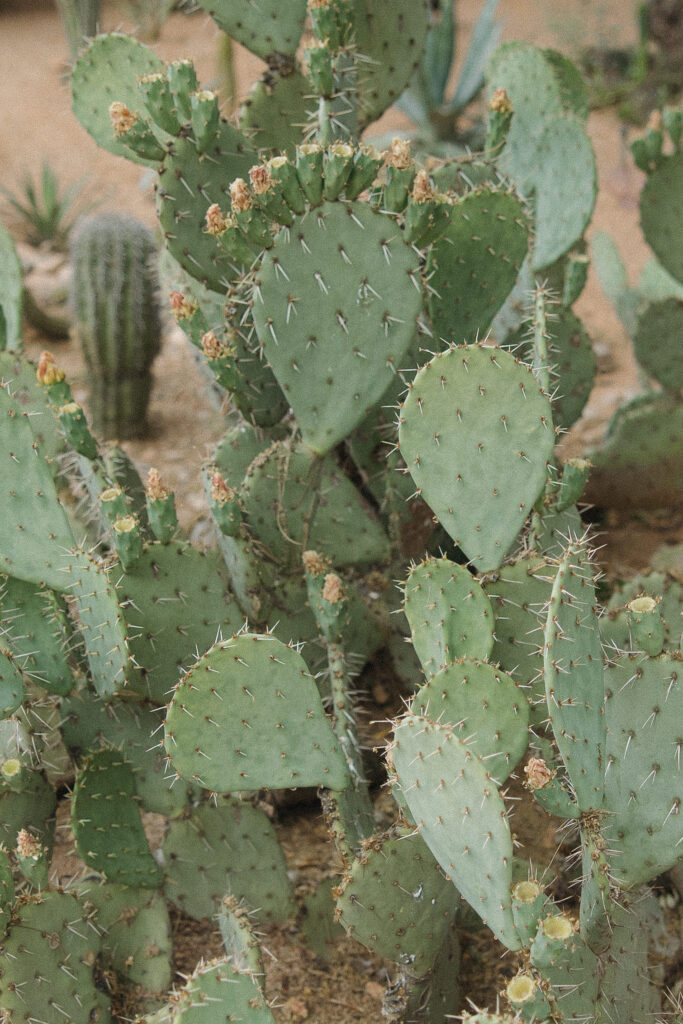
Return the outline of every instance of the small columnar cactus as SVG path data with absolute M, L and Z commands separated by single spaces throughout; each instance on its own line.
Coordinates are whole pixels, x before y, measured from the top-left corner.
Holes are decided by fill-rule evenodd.
M 144 436 L 147 428 L 147 412 L 152 386 L 151 366 L 161 348 L 161 325 L 156 264 L 156 249 L 151 233 L 132 217 L 118 213 L 94 215 L 81 221 L 73 235 L 71 249 L 73 272 L 72 295 L 76 336 L 82 348 L 89 374 L 90 390 L 89 410 L 96 432 L 103 438 L 124 438 Z

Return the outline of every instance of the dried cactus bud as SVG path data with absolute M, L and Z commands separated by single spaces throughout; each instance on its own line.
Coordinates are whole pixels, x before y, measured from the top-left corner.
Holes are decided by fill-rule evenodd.
M 139 119 L 138 115 L 133 113 L 123 102 L 115 101 L 110 104 L 109 113 L 116 139 L 129 132 Z
M 60 383 L 65 379 L 65 375 L 64 371 L 57 367 L 53 354 L 45 349 L 40 355 L 36 372 L 36 377 L 39 384 L 48 387 L 55 383 Z
M 191 317 L 198 308 L 197 304 L 192 302 L 185 297 L 181 291 L 172 291 L 169 296 L 171 310 L 175 318 L 179 320 Z
M 302 559 L 305 571 L 312 576 L 318 576 L 326 572 L 327 568 L 327 564 L 324 558 L 318 552 L 311 550 L 303 552 Z
M 412 198 L 416 203 L 424 203 L 433 199 L 434 195 L 426 170 L 419 170 L 416 175 L 413 185 Z
M 218 204 L 214 202 L 207 210 L 205 217 L 205 232 L 215 236 L 222 234 L 231 223 L 230 218 L 223 214 Z
M 261 165 L 256 165 L 249 170 L 249 177 L 252 188 L 255 195 L 263 195 L 270 191 L 273 187 L 274 183 L 267 165 L 263 164 Z
M 534 998 L 537 987 L 537 983 L 531 975 L 525 974 L 521 974 L 510 980 L 506 988 L 505 993 L 511 1003 L 519 1004 L 527 1002 Z
M 18 855 L 24 858 L 37 859 L 43 851 L 39 841 L 35 836 L 25 829 L 20 829 L 16 838 L 16 850 Z
M 528 788 L 533 790 L 542 789 L 554 778 L 555 772 L 549 769 L 544 760 L 539 758 L 530 758 L 529 762 L 524 768 L 524 772 L 527 777 L 526 784 Z
M 244 179 L 238 178 L 231 183 L 229 187 L 233 211 L 237 213 L 247 211 L 253 208 L 254 200 Z
M 219 338 L 213 329 L 203 334 L 201 341 L 202 347 L 205 354 L 209 359 L 219 359 L 223 353 L 224 349 Z
M 236 494 L 234 490 L 230 488 L 220 473 L 216 471 L 211 475 L 211 497 L 212 501 L 220 505 L 228 502 L 232 502 L 236 499 Z
M 339 576 L 333 573 L 328 573 L 325 578 L 322 596 L 324 600 L 331 604 L 335 604 L 343 600 L 344 595 L 343 584 Z
M 147 473 L 146 494 L 150 500 L 163 500 L 168 497 L 169 491 L 163 482 L 159 471 L 152 466 Z
M 411 161 L 410 144 L 409 140 L 402 139 L 397 137 L 393 139 L 390 149 L 386 151 L 384 155 L 386 164 L 399 170 L 409 169 Z
M 489 109 L 490 111 L 508 115 L 513 113 L 513 107 L 512 102 L 506 90 L 502 88 L 494 90 L 489 103 Z

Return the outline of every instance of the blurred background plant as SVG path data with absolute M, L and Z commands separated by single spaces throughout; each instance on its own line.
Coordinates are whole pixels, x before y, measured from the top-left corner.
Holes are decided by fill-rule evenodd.
M 61 189 L 56 173 L 48 162 L 44 160 L 39 178 L 35 180 L 29 172 L 25 175 L 18 193 L 4 188 L 0 189 L 5 198 L 12 226 L 19 229 L 26 241 L 35 246 L 46 244 L 51 249 L 62 250 L 66 248 L 69 233 L 78 217 L 98 205 L 98 201 L 84 202 L 82 193 L 85 178 Z
M 100 15 L 100 0 L 56 0 L 69 48 L 70 57 L 72 61 L 76 59 L 85 41 L 97 34 Z

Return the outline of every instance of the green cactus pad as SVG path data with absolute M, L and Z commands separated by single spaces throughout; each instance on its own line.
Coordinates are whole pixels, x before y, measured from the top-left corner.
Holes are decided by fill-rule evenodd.
M 8 849 L 15 848 L 18 831 L 23 828 L 28 829 L 38 836 L 42 845 L 52 847 L 55 826 L 53 817 L 57 803 L 55 791 L 41 775 L 34 771 L 19 793 L 9 789 L 0 789 L 0 842 Z
M 23 671 L 50 693 L 61 695 L 68 693 L 74 684 L 67 652 L 71 635 L 66 616 L 66 609 L 62 599 L 52 590 L 10 577 L 0 577 L 0 625 L 9 630 L 6 640 L 14 656 L 18 659 Z
M 266 253 L 255 284 L 254 321 L 259 340 L 298 421 L 304 441 L 318 454 L 325 454 L 356 427 L 386 391 L 412 341 L 422 301 L 417 254 L 403 243 L 395 221 L 359 202 L 349 203 L 324 203 L 277 236 L 274 247 Z
M 362 127 L 374 121 L 390 106 L 397 101 L 422 59 L 426 43 L 428 28 L 428 9 L 424 0 L 376 0 L 369 6 L 365 0 L 352 0 L 349 21 L 352 26 L 355 47 L 361 58 L 358 65 L 359 117 Z
M 303 31 L 306 14 L 306 0 L 291 0 L 284 6 L 276 0 L 259 0 L 258 4 L 250 0 L 199 0 L 200 4 L 212 17 L 220 28 L 256 55 L 267 61 L 269 57 L 294 57 Z
M 196 652 L 206 650 L 222 635 L 230 636 L 244 625 L 244 617 L 236 602 L 229 597 L 225 580 L 221 574 L 215 557 L 182 542 L 149 545 L 133 568 L 123 575 L 117 587 L 117 597 L 126 621 L 130 651 L 141 671 L 131 678 L 130 687 L 157 704 L 166 703 L 182 669 L 187 667 L 196 659 Z
M 590 338 L 578 317 L 567 307 L 552 308 L 551 317 L 548 324 L 548 337 L 549 359 L 554 396 L 552 402 L 554 424 L 564 430 L 569 429 L 581 415 L 592 389 L 596 371 L 596 362 Z M 531 359 L 531 343 L 523 340 L 528 337 L 526 328 L 522 328 L 505 338 L 505 347 L 517 350 L 518 345 L 522 344 L 525 357 Z
M 73 832 L 78 852 L 88 866 L 100 872 L 109 880 L 127 885 L 154 888 L 161 883 L 162 875 L 150 851 L 141 822 L 140 811 L 135 800 L 135 784 L 132 768 L 119 751 L 103 749 L 88 756 L 77 772 L 72 800 L 71 817 Z
M 165 65 L 152 51 L 130 36 L 116 33 L 97 36 L 79 57 L 74 66 L 71 79 L 72 102 L 75 116 L 99 146 L 114 154 L 147 166 L 158 166 L 158 161 L 140 157 L 115 137 L 108 109 L 113 101 L 122 102 L 134 113 L 138 113 L 144 118 L 150 116 L 138 86 L 138 78 L 163 71 Z
M 615 904 L 613 908 L 612 923 L 613 932 L 611 945 L 604 962 L 599 994 L 600 1006 L 606 1019 L 611 1018 L 621 1024 L 638 1024 L 642 1022 L 661 1019 L 661 998 L 649 961 L 649 947 L 652 936 L 648 920 L 648 898 L 639 893 L 633 903 Z
M 243 634 L 215 646 L 202 657 L 178 685 L 169 706 L 165 723 L 165 749 L 177 773 L 203 787 L 220 792 L 320 785 L 333 789 L 344 789 L 348 781 L 347 765 L 328 719 L 324 715 L 317 687 L 298 651 L 267 635 Z
M 593 466 L 586 491 L 587 501 L 624 507 L 678 507 L 683 497 L 683 404 L 672 396 L 654 393 L 639 396 L 618 408 L 611 420 L 602 446 L 587 453 Z
M 172 823 L 163 844 L 162 851 L 166 878 L 165 889 L 167 897 L 181 910 L 196 919 L 213 917 L 221 907 L 223 898 L 228 894 L 255 910 L 259 919 L 285 920 L 293 913 L 294 905 L 284 857 L 272 825 L 264 812 L 248 803 L 232 799 L 219 799 L 215 805 L 206 804 L 193 811 L 190 817 Z
M 493 645 L 493 613 L 485 592 L 467 569 L 444 558 L 431 558 L 411 567 L 404 586 L 404 610 L 410 626 L 413 645 L 427 676 L 434 675 L 448 663 L 460 658 L 473 658 L 488 659 Z
M 458 199 L 452 208 L 448 227 L 441 238 L 431 247 L 427 264 L 430 288 L 429 309 L 436 335 L 443 341 L 459 344 L 478 340 L 485 335 L 493 319 L 513 287 L 527 251 L 529 235 L 529 221 L 523 205 L 512 192 L 491 188 L 479 188 Z
M 511 907 L 512 864 L 513 854 L 512 840 L 504 803 L 483 759 L 458 737 L 451 726 L 439 724 L 421 716 L 408 714 L 397 724 L 391 757 L 405 799 L 422 836 L 443 870 L 453 881 L 467 901 L 499 939 L 510 949 L 520 948 L 520 941 L 514 926 Z
M 60 891 L 49 891 L 29 897 L 16 909 L 11 926 L 0 950 L 0 1003 L 8 1024 L 34 1020 L 47 1024 L 93 1024 L 109 1024 L 111 1018 L 104 997 L 96 989 L 93 971 L 100 944 L 100 938 L 81 902 L 72 894 Z
M 385 957 L 401 964 L 409 964 L 414 974 L 421 975 L 430 969 L 439 953 L 454 914 L 459 896 L 450 881 L 445 878 L 421 836 L 405 829 L 372 841 L 354 862 L 342 880 L 337 901 L 337 909 L 342 924 L 353 938 L 364 944 L 377 956 Z
M 63 591 L 69 582 L 63 570 L 67 560 L 65 556 L 76 545 L 67 517 L 58 499 L 51 471 L 35 438 L 29 416 L 4 388 L 0 387 L 0 461 L 3 485 L 0 491 L 0 570 L 21 579 L 38 584 L 43 583 L 56 590 Z
M 528 745 L 528 704 L 523 692 L 507 674 L 484 661 L 461 659 L 445 666 L 422 686 L 411 701 L 410 709 L 413 714 L 422 714 L 443 725 L 449 725 L 460 738 L 467 741 L 472 751 L 484 760 L 500 786 L 519 762 Z
M 8 391 L 15 403 L 31 414 L 31 426 L 43 458 L 47 461 L 53 475 L 57 475 L 58 465 L 54 457 L 65 450 L 65 442 L 59 426 L 59 422 L 45 389 L 38 384 L 36 377 L 36 365 L 18 353 L 19 352 L 0 352 L 0 379 L 6 382 Z
M 171 968 L 172 948 L 171 926 L 167 906 L 161 894 L 114 883 L 88 886 L 81 898 L 95 908 L 96 924 L 100 931 L 102 952 L 108 959 L 114 970 L 131 984 L 142 987 L 146 992 L 164 993 L 170 988 L 172 972 Z
M 603 825 L 606 841 L 615 854 L 611 861 L 613 873 L 621 886 L 633 886 L 650 880 L 677 862 L 683 855 L 680 840 L 680 776 L 681 722 L 683 718 L 683 689 L 680 678 L 680 663 L 666 655 L 653 659 L 640 655 L 636 657 L 622 657 L 608 667 L 605 674 L 607 732 L 607 749 L 605 783 L 605 808 L 610 812 Z
M 273 557 L 286 564 L 300 561 L 302 538 L 306 537 L 306 547 L 317 551 L 338 567 L 359 563 L 384 560 L 389 554 L 388 538 L 371 509 L 331 456 L 320 459 L 302 445 L 294 447 L 279 441 L 252 463 L 240 491 L 247 522 L 253 533 Z
M 646 240 L 653 250 L 661 264 L 678 282 L 683 283 L 683 253 L 680 208 L 680 196 L 683 191 L 683 152 L 679 152 L 665 158 L 657 168 L 649 175 L 640 197 L 640 223 Z
M 602 652 L 597 616 L 595 612 L 595 585 L 592 568 L 585 546 L 581 544 L 572 544 L 566 550 L 557 570 L 548 607 L 544 636 L 544 676 L 549 717 L 557 744 L 576 795 L 577 806 L 583 811 L 600 809 L 603 799 L 603 779 L 605 768 L 605 716 L 601 713 L 604 699 Z
M 206 211 L 215 202 L 225 214 L 230 208 L 229 184 L 237 177 L 247 177 L 249 168 L 257 162 L 257 155 L 243 135 L 231 125 L 222 122 L 214 149 L 203 158 L 199 157 L 193 140 L 180 138 L 174 141 L 173 152 L 167 156 L 160 171 L 157 192 L 157 213 L 167 246 L 173 256 L 189 274 L 214 291 L 225 292 L 228 282 L 237 276 L 235 263 L 217 243 L 215 237 L 205 232 Z
M 199 964 L 182 989 L 174 993 L 172 1011 L 167 1019 L 169 1024 L 223 1024 L 227 1021 L 239 1021 L 243 1024 L 274 1024 L 274 1020 L 257 980 L 250 972 L 241 970 L 227 958 Z
M 592 144 L 582 125 L 571 117 L 553 119 L 539 137 L 537 148 L 539 162 L 529 183 L 536 193 L 536 226 L 533 255 L 533 269 L 539 270 L 550 265 L 566 253 L 582 235 L 592 216 L 597 194 L 597 172 Z
M 0 350 L 12 351 L 21 347 L 21 320 L 23 283 L 21 266 L 12 237 L 6 229 L 0 225 Z
M 295 146 L 303 141 L 303 132 L 309 121 L 309 112 L 315 108 L 315 98 L 311 96 L 313 90 L 310 80 L 296 70 L 289 70 L 286 75 L 275 75 L 269 70 L 252 87 L 240 110 L 240 127 L 256 149 L 264 148 L 293 156 Z
M 21 705 L 25 697 L 23 678 L 18 666 L 9 650 L 0 647 L 0 719 L 9 718 Z
M 683 299 L 670 298 L 663 301 L 652 303 L 639 315 L 633 341 L 636 358 L 641 365 L 666 391 L 677 392 L 683 388 Z
M 550 990 L 561 1008 L 563 1020 L 591 1020 L 596 1007 L 600 974 L 600 963 L 578 933 L 571 933 L 565 940 L 548 938 L 544 929 L 552 927 L 553 918 L 560 915 L 547 914 L 541 921 L 530 950 L 530 960 L 550 986 Z
M 480 571 L 498 568 L 544 486 L 554 443 L 550 403 L 536 382 L 532 370 L 501 349 L 463 345 L 438 354 L 418 372 L 400 412 L 399 433 L 401 453 L 422 497 L 430 506 L 447 532 Z
M 84 641 L 84 646 L 93 685 L 101 696 L 109 696 L 124 688 L 131 678 L 135 668 L 130 653 L 126 623 L 115 589 L 109 575 L 112 570 L 90 558 L 82 552 L 77 552 L 69 565 L 69 574 L 62 578 L 71 581 L 69 588 L 76 604 L 79 625 Z M 117 566 L 113 573 L 120 572 Z
M 75 758 L 80 758 L 103 747 L 113 747 L 120 751 L 133 770 L 136 794 L 143 809 L 172 818 L 182 813 L 188 803 L 190 788 L 179 783 L 171 786 L 171 780 L 165 778 L 165 763 L 157 737 L 153 739 L 160 721 L 159 710 L 141 702 L 130 699 L 105 701 L 89 689 L 72 694 L 61 701 L 61 734 L 65 744 Z M 197 789 L 193 795 L 200 795 Z

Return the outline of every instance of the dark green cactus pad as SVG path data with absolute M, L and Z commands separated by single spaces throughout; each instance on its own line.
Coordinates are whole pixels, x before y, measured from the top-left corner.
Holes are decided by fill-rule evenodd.
M 342 924 L 349 935 L 369 948 L 375 955 L 387 958 L 401 964 L 409 964 L 416 975 L 424 974 L 433 966 L 453 917 L 459 896 L 453 885 L 443 874 L 421 836 L 404 828 L 381 838 L 374 837 L 343 877 L 337 899 L 337 909 Z
M 129 686 L 142 696 L 159 704 L 165 704 L 178 680 L 180 670 L 189 667 L 196 658 L 196 652 L 206 650 L 222 635 L 230 636 L 242 627 L 245 618 L 236 603 L 228 594 L 226 582 L 219 570 L 215 555 L 204 553 L 185 542 L 149 545 L 136 564 L 122 576 L 117 586 L 117 597 L 126 621 L 130 651 L 140 671 L 131 678 Z
M 605 783 L 605 807 L 609 812 L 602 827 L 609 848 L 616 852 L 611 861 L 613 873 L 621 886 L 630 887 L 649 881 L 678 861 L 682 855 L 680 840 L 680 777 L 681 722 L 683 718 L 683 690 L 680 677 L 680 663 L 665 654 L 655 659 L 640 655 L 636 657 L 624 656 L 608 666 L 605 675 L 607 734 L 607 749 Z
M 683 283 L 683 250 L 680 205 L 680 197 L 683 192 L 683 152 L 679 152 L 665 158 L 649 176 L 640 196 L 640 223 L 646 240 L 651 247 L 663 267 L 679 282 Z
M 303 31 L 306 14 L 306 0 L 291 0 L 284 6 L 276 0 L 259 0 L 258 4 L 250 0 L 199 0 L 200 4 L 213 18 L 221 29 L 265 61 L 269 58 L 294 57 Z
M 322 459 L 314 455 L 303 445 L 293 446 L 277 441 L 271 448 L 255 459 L 247 473 L 240 494 L 249 528 L 272 557 L 282 562 L 299 564 L 304 536 L 308 548 L 317 551 L 338 567 L 359 563 L 383 561 L 389 554 L 388 537 L 369 506 L 330 455 Z
M 358 65 L 359 117 L 362 127 L 379 118 L 382 113 L 398 99 L 422 60 L 428 32 L 428 6 L 425 0 L 374 0 L 371 5 L 364 0 L 352 0 L 349 22 L 353 27 L 353 38 L 356 50 L 361 57 Z
M 316 100 L 310 80 L 297 70 L 287 68 L 285 73 L 276 74 L 269 70 L 251 88 L 240 110 L 240 128 L 255 148 L 285 153 L 293 158 L 295 146 L 303 141 L 304 130 L 310 121 L 309 112 L 315 110 Z
M 649 375 L 655 378 L 665 391 L 678 392 L 683 388 L 683 299 L 670 298 L 662 301 L 651 303 L 639 315 L 633 341 L 636 358 Z
M 89 752 L 105 747 L 116 748 L 132 767 L 137 797 L 143 809 L 172 818 L 182 813 L 191 795 L 198 797 L 199 791 L 180 783 L 173 785 L 165 775 L 165 762 L 156 733 L 161 717 L 158 709 L 132 699 L 106 701 L 87 688 L 61 700 L 61 737 L 74 758 L 79 759 Z
M 8 630 L 5 639 L 15 658 L 19 660 L 22 670 L 44 689 L 53 694 L 63 695 L 69 692 L 73 685 L 73 677 L 67 653 L 71 638 L 64 602 L 54 591 L 10 577 L 0 577 L 0 628 Z
M 502 568 L 484 585 L 493 609 L 495 620 L 494 632 L 495 638 L 491 659 L 514 678 L 516 682 L 524 687 L 534 684 L 529 695 L 534 703 L 542 701 L 541 716 L 547 718 L 547 712 L 542 674 L 543 670 L 542 649 L 546 607 L 550 597 L 556 570 L 538 555 L 532 554 Z
M 9 718 L 21 705 L 24 699 L 24 686 L 22 674 L 10 651 L 0 646 L 0 719 Z
M 639 396 L 618 408 L 610 422 L 602 446 L 587 453 L 593 466 L 586 491 L 586 500 L 605 506 L 638 507 L 677 507 L 683 498 L 683 404 L 672 396 L 654 393 Z
M 267 435 L 260 429 L 248 423 L 240 422 L 229 429 L 213 451 L 212 464 L 216 466 L 228 484 L 235 489 L 239 487 L 253 461 L 263 452 L 270 448 L 274 440 L 282 440 L 289 433 L 285 427 L 269 430 Z
M 0 929 L 4 935 L 10 920 L 10 916 L 12 907 L 15 901 L 15 891 L 11 864 L 7 853 L 4 849 L 0 851 Z
M 546 47 L 542 52 L 543 56 L 552 69 L 562 105 L 565 110 L 571 112 L 582 121 L 586 121 L 590 110 L 589 95 L 587 86 L 580 71 L 572 61 L 560 52 Z
M 12 237 L 4 227 L 0 226 L 0 351 L 5 350 L 12 351 L 21 347 L 21 320 L 23 283 L 21 266 Z
M 295 649 L 269 636 L 244 634 L 215 646 L 202 657 L 177 686 L 165 719 L 165 750 L 179 775 L 207 789 L 221 792 L 321 785 L 333 789 L 344 789 L 348 782 L 346 763 L 330 723 L 324 714 L 318 690 L 302 658 Z
M 575 793 L 577 804 L 581 811 L 598 810 L 603 800 L 603 779 L 606 765 L 605 754 L 605 716 L 601 713 L 604 699 L 602 652 L 597 615 L 595 609 L 595 586 L 593 570 L 585 544 L 575 543 L 568 546 L 558 566 L 548 607 L 544 636 L 544 675 L 549 718 L 557 744 Z
M 89 755 L 77 771 L 72 800 L 71 819 L 74 838 L 78 852 L 88 866 L 100 872 L 110 881 L 132 886 L 155 888 L 161 884 L 162 876 L 149 848 L 135 796 L 135 782 L 131 765 L 118 750 L 102 749 Z
M 606 1019 L 611 1018 L 621 1024 L 638 1024 L 658 1018 L 662 1008 L 660 992 L 654 981 L 649 958 L 651 931 L 649 927 L 647 899 L 642 893 L 637 895 L 633 902 L 613 905 L 611 926 L 613 930 L 612 940 L 608 954 L 604 959 L 599 996 L 601 1008 Z
M 323 879 L 312 893 L 307 894 L 303 901 L 302 908 L 302 918 L 299 924 L 300 929 L 305 938 L 308 945 L 318 957 L 327 959 L 333 956 L 333 944 L 336 939 L 344 935 L 344 929 L 335 919 L 335 898 L 332 891 L 333 884 L 336 888 L 336 880 L 331 884 L 329 879 Z
M 76 545 L 69 523 L 56 492 L 51 471 L 34 435 L 28 413 L 0 386 L 0 461 L 2 480 L 0 491 L 0 570 L 18 578 L 37 584 L 43 583 L 56 590 L 64 590 L 70 582 L 64 572 L 67 553 Z
M 239 968 L 249 970 L 256 975 L 263 975 L 264 971 L 261 952 L 251 926 L 250 917 L 253 913 L 248 907 L 232 896 L 227 896 L 222 900 L 218 918 L 218 923 L 225 952 L 232 959 L 232 963 Z
M 19 1024 L 28 1021 L 39 1021 L 45 1024 L 93 1024 L 110 1024 L 108 1000 L 96 990 L 93 971 L 100 946 L 100 938 L 81 902 L 71 892 L 47 891 L 26 898 L 15 910 L 12 923 L 0 952 L 0 1003 L 8 1024 Z
M 168 910 L 162 894 L 113 883 L 88 886 L 81 898 L 85 904 L 94 908 L 96 925 L 101 934 L 101 950 L 115 971 L 133 985 L 140 986 L 147 992 L 165 993 L 171 986 L 172 935 Z
M 228 959 L 205 962 L 201 961 L 182 989 L 175 993 L 171 1014 L 168 1018 L 168 1024 L 224 1024 L 229 1020 L 239 1021 L 243 1024 L 274 1024 L 274 1019 L 257 980 L 250 972 L 241 970 Z
M 529 712 L 526 696 L 510 676 L 485 661 L 461 659 L 445 666 L 420 688 L 410 704 L 411 713 L 424 715 L 444 725 L 449 725 L 460 738 L 467 741 L 470 748 L 485 760 L 498 784 L 502 785 L 527 750 Z
M 198 808 L 187 818 L 171 824 L 162 848 L 166 878 L 165 889 L 167 897 L 181 910 L 196 919 L 213 917 L 220 908 L 224 897 L 230 895 L 257 911 L 259 919 L 285 920 L 293 913 L 294 903 L 284 857 L 272 825 L 264 812 L 248 803 L 233 799 L 219 799 L 215 805 L 206 804 Z
M 237 276 L 236 264 L 217 243 L 215 237 L 205 232 L 205 219 L 208 208 L 216 202 L 224 213 L 230 209 L 229 184 L 237 177 L 247 177 L 249 168 L 257 162 L 257 155 L 241 132 L 228 123 L 221 123 L 215 146 L 204 156 L 199 156 L 193 140 L 180 138 L 174 141 L 173 150 L 166 158 L 160 170 L 157 192 L 157 214 L 168 248 L 173 256 L 189 274 L 214 291 L 225 292 L 228 282 Z
M 480 188 L 458 199 L 452 208 L 448 227 L 441 238 L 431 247 L 427 264 L 430 288 L 429 309 L 436 335 L 443 341 L 459 344 L 478 340 L 485 335 L 493 319 L 513 287 L 527 251 L 529 236 L 529 221 L 523 205 L 512 192 L 491 188 Z
M 572 933 L 566 940 L 550 939 L 545 935 L 543 922 L 559 915 L 547 914 L 540 923 L 536 936 L 530 947 L 530 960 L 551 987 L 551 991 L 562 1010 L 562 1018 L 568 1021 L 591 1020 L 596 1009 L 600 976 L 600 964 L 595 954 L 591 951 L 578 933 Z
M 39 773 L 35 771 L 19 793 L 9 789 L 0 789 L 0 842 L 8 849 L 15 848 L 18 831 L 23 828 L 28 829 L 39 837 L 41 844 L 51 849 L 53 841 L 55 824 L 53 817 L 57 803 L 55 791 Z
M 572 117 L 558 117 L 549 122 L 538 139 L 537 150 L 539 161 L 529 182 L 535 192 L 536 218 L 533 257 L 533 268 L 538 270 L 553 263 L 567 252 L 582 235 L 591 218 L 597 195 L 597 172 L 592 145 L 583 126 Z
M 485 761 L 457 736 L 452 727 L 409 713 L 397 723 L 391 757 L 403 794 L 420 833 L 443 870 L 453 881 L 464 897 L 485 923 L 510 950 L 521 946 L 512 918 L 511 899 L 513 845 L 504 803 Z
M 100 696 L 107 697 L 124 688 L 131 679 L 136 668 L 131 657 L 126 622 L 118 598 L 115 587 L 110 578 L 111 569 L 90 558 L 83 552 L 76 552 L 69 565 L 69 574 L 63 578 L 70 581 L 69 588 L 75 601 L 80 629 L 84 642 L 84 652 L 89 666 L 92 683 Z M 113 571 L 115 575 L 121 571 L 118 566 Z
M 325 454 L 357 426 L 386 391 L 412 341 L 422 301 L 417 254 L 403 243 L 395 221 L 359 202 L 349 203 L 324 203 L 277 236 L 274 247 L 265 254 L 255 285 L 254 321 L 259 340 L 299 424 L 304 442 L 318 454 Z
M 553 386 L 552 410 L 554 424 L 564 430 L 569 429 L 581 415 L 593 387 L 596 371 L 596 361 L 589 336 L 579 318 L 568 307 L 553 307 L 548 326 L 549 361 Z M 529 339 L 527 327 L 525 325 L 506 337 L 503 347 L 516 351 L 521 347 L 525 358 L 531 360 L 533 356 L 533 339 Z
M 489 658 L 493 645 L 493 612 L 485 592 L 467 569 L 443 558 L 430 558 L 410 568 L 404 587 L 404 610 L 410 626 L 412 642 L 426 675 L 434 675 L 448 663 L 461 658 Z
M 581 536 L 585 530 L 576 505 L 572 505 L 558 513 L 552 505 L 542 517 L 540 524 L 533 533 L 533 547 L 539 554 L 548 559 L 557 559 L 561 558 L 568 539 Z
M 418 372 L 400 411 L 399 434 L 401 452 L 420 494 L 430 506 L 447 532 L 480 571 L 498 568 L 544 486 L 554 443 L 550 402 L 540 388 L 531 369 L 501 349 L 471 345 L 453 348 L 438 354 Z
M 139 113 L 141 117 L 148 118 L 149 114 L 138 86 L 138 79 L 149 74 L 164 72 L 164 63 L 152 51 L 130 36 L 116 33 L 97 36 L 77 59 L 71 75 L 72 104 L 75 116 L 99 146 L 114 154 L 147 166 L 156 166 L 159 162 L 141 157 L 115 137 L 108 109 L 113 101 L 122 102 L 134 113 Z M 162 138 L 166 134 L 157 130 Z

